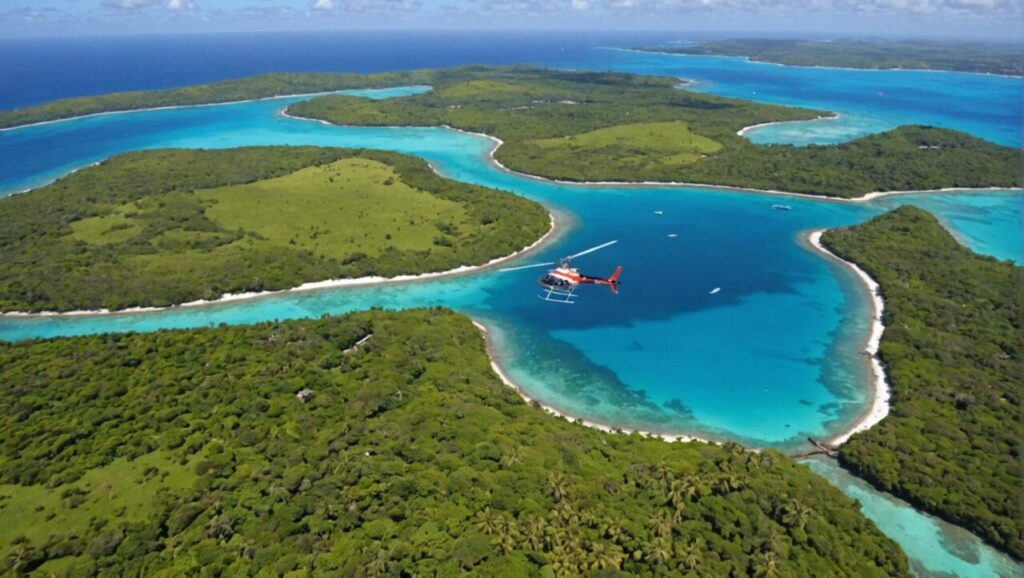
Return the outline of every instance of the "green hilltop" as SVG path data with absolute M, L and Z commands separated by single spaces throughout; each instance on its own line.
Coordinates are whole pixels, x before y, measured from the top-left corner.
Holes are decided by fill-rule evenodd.
M 117 575 L 324 576 L 472 575 L 487 576 L 906 576 L 909 570 L 903 552 L 858 511 L 856 503 L 802 466 L 774 451 L 748 452 L 734 444 L 677 443 L 602 432 L 552 416 L 528 404 L 491 371 L 482 335 L 466 317 L 439 308 L 396 313 L 375 311 L 321 319 L 139 334 L 88 336 L 0 345 L 0 518 L 0 544 L 8 573 L 67 576 Z M 304 388 L 313 392 L 304 404 L 295 395 Z

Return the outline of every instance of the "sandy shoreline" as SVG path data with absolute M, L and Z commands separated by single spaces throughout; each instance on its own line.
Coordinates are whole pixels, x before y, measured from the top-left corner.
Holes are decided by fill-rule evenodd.
M 846 430 L 830 439 L 829 443 L 835 447 L 842 445 L 855 433 L 865 431 L 877 424 L 889 414 L 891 391 L 885 369 L 878 355 L 879 346 L 884 329 L 882 318 L 884 310 L 884 301 L 881 296 L 879 284 L 857 265 L 839 257 L 827 249 L 821 242 L 821 237 L 825 230 L 815 230 L 808 235 L 807 240 L 814 249 L 829 258 L 841 263 L 850 268 L 867 289 L 872 305 L 872 321 L 870 331 L 864 351 L 870 358 L 874 384 L 870 406 Z
M 736 132 L 736 135 L 743 137 L 748 131 L 769 126 L 798 123 L 804 123 L 822 121 L 832 121 L 841 119 L 841 114 L 837 113 L 833 113 L 832 115 L 819 115 L 818 117 L 811 119 L 784 121 L 776 121 L 756 124 L 745 127 Z
M 524 390 L 513 381 L 505 372 L 501 366 L 496 355 L 493 350 L 494 346 L 488 328 L 482 323 L 475 319 L 471 322 L 479 329 L 485 338 L 487 355 L 492 369 L 505 385 L 513 389 L 529 404 L 536 403 L 548 414 L 582 424 L 587 427 L 610 433 L 616 433 L 627 435 L 635 433 L 646 437 L 660 439 L 667 442 L 699 442 L 720 445 L 720 442 L 682 434 L 664 434 L 611 426 L 587 420 L 570 415 L 543 404 L 527 395 Z
M 248 99 L 196 104 L 172 105 L 157 107 L 150 107 L 134 109 L 116 110 L 92 113 L 1 128 L 0 132 L 10 131 L 25 128 L 41 126 L 89 118 L 114 115 L 186 108 L 219 106 L 291 98 L 302 98 L 334 94 L 352 91 L 385 90 L 399 88 L 425 86 L 423 85 L 410 85 L 375 88 L 366 88 L 344 89 L 311 93 L 290 94 Z
M 658 187 L 662 188 L 681 187 L 701 188 L 743 193 L 749 193 L 803 198 L 826 202 L 862 203 L 886 196 L 908 194 L 952 193 L 956 192 L 1019 191 L 1024 189 L 1017 187 L 955 187 L 927 190 L 880 191 L 868 193 L 862 196 L 849 198 L 766 189 L 760 189 L 702 183 L 696 183 L 673 181 L 643 181 L 639 182 L 621 181 L 573 181 L 549 178 L 521 172 L 508 168 L 495 158 L 495 153 L 505 143 L 500 138 L 483 133 L 479 133 L 442 125 L 442 127 L 458 132 L 490 139 L 495 145 L 488 153 L 487 157 L 491 163 L 499 169 L 513 175 L 543 182 L 565 185 L 585 187 L 600 186 L 629 187 Z M 318 119 L 304 119 L 314 121 Z
M 562 232 L 564 225 L 556 218 L 555 213 L 549 210 L 550 229 L 541 237 L 528 246 L 508 255 L 495 258 L 482 265 L 471 266 L 465 265 L 445 271 L 390 277 L 373 276 L 354 278 L 333 279 L 306 283 L 287 289 L 269 291 L 226 294 L 217 299 L 209 300 L 198 300 L 165 307 L 137 307 L 115 310 L 102 309 L 61 312 L 52 311 L 34 312 L 15 311 L 2 313 L 0 317 L 65 317 L 111 315 L 156 312 L 185 308 L 207 306 L 271 296 L 333 288 L 405 283 L 466 274 L 490 268 L 533 251 L 555 238 Z

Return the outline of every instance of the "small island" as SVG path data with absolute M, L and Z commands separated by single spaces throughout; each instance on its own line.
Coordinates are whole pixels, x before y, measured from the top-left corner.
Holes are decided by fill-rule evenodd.
M 160 307 L 200 300 L 216 300 L 227 294 L 275 291 L 326 280 L 424 274 L 486 264 L 532 245 L 552 228 L 548 212 L 539 204 L 509 193 L 441 178 L 421 159 L 390 152 L 308 147 L 253 147 L 227 150 L 160 150 L 125 154 L 77 172 L 43 188 L 0 201 L 0 310 L 25 311 L 117 310 L 134 307 Z
M 858 226 L 827 231 L 820 240 L 832 252 L 864 269 L 879 283 L 885 303 L 883 320 L 885 327 L 879 350 L 892 389 L 892 408 L 889 416 L 867 431 L 855 434 L 839 449 L 840 464 L 885 491 L 898 495 L 920 508 L 966 528 L 1019 559 L 1024 558 L 1024 512 L 1019 498 L 1022 485 L 1019 450 L 1024 434 L 1021 424 L 1021 267 L 975 254 L 957 242 L 930 213 L 907 205 Z
M 363 576 L 434 575 L 527 576 L 728 575 L 909 577 L 908 562 L 899 548 L 859 512 L 857 503 L 801 465 L 772 450 L 755 453 L 733 444 L 676 443 L 604 432 L 551 416 L 527 403 L 492 372 L 482 335 L 469 319 L 441 308 L 395 312 L 374 311 L 320 319 L 134 334 L 75 337 L 4 345 L 0 350 L 0 445 L 4 466 L 0 472 L 0 540 L 6 572 L 14 574 L 171 576 L 203 572 L 225 576 Z
M 1024 76 L 1024 45 L 1018 43 L 929 41 L 925 40 L 892 41 L 882 40 L 836 40 L 828 41 L 773 39 L 730 39 L 705 42 L 692 46 L 643 47 L 640 51 L 676 54 L 750 57 L 750 60 L 797 66 L 815 66 L 888 70 L 900 69 L 939 70 L 1019 76 Z

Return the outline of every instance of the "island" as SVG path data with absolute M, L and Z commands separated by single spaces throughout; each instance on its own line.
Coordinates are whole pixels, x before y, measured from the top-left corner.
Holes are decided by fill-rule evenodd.
M 608 433 L 552 416 L 528 404 L 492 371 L 482 334 L 468 318 L 441 308 L 396 312 L 373 311 L 319 319 L 146 333 L 64 338 L 0 345 L 0 449 L 4 466 L 0 471 L 0 538 L 6 573 L 50 575 L 178 575 L 199 572 L 228 576 L 271 575 L 350 575 L 617 576 L 636 575 L 909 576 L 904 553 L 859 512 L 857 504 L 805 467 L 774 451 L 750 452 L 735 444 L 669 443 L 637 435 Z
M 289 105 L 287 114 L 339 124 L 370 126 L 445 126 L 488 135 L 503 143 L 493 154 L 501 166 L 530 175 L 569 181 L 597 181 L 679 183 L 758 189 L 852 198 L 875 192 L 951 188 L 1020 187 L 1019 152 L 954 130 L 910 125 L 842 144 L 825 146 L 755 145 L 740 134 L 744 128 L 764 123 L 807 120 L 828 116 L 829 112 L 769 105 L 681 90 L 678 79 L 603 72 L 564 71 L 528 66 L 500 67 L 473 66 L 375 75 L 327 74 L 275 74 L 178 89 L 77 98 L 0 113 L 0 126 L 11 127 L 87 114 L 270 97 L 292 93 L 321 92 L 362 87 L 429 85 L 434 89 L 417 95 L 377 101 L 350 95 L 326 95 Z
M 343 95 L 327 95 L 290 105 L 287 113 L 343 125 L 378 126 L 446 126 L 496 137 L 500 144 L 493 156 L 501 166 L 526 174 L 567 181 L 686 183 L 769 190 L 851 198 L 875 192 L 953 188 L 1020 186 L 1019 153 L 1013 148 L 1000 146 L 957 131 L 921 126 L 907 126 L 838 145 L 823 146 L 757 145 L 738 134 L 745 127 L 766 122 L 818 118 L 822 112 L 772 106 L 678 90 L 674 79 L 601 73 L 552 71 L 534 68 L 459 69 L 431 79 L 432 91 L 413 96 L 379 101 Z
M 885 303 L 883 321 L 885 328 L 879 350 L 892 391 L 890 415 L 871 429 L 854 435 L 839 450 L 839 463 L 878 488 L 902 497 L 919 508 L 967 528 L 1018 559 L 1024 558 L 1024 509 L 1019 498 L 1024 479 L 1020 467 L 1022 393 L 1021 388 L 1022 331 L 1021 268 L 1007 261 L 977 255 L 958 243 L 927 211 L 905 206 L 856 226 L 827 231 L 820 240 L 830 251 L 862 268 L 879 283 Z
M 817 66 L 868 69 L 905 69 L 958 71 L 963 72 L 1024 76 L 1024 44 L 1019 43 L 935 41 L 923 40 L 838 40 L 820 41 L 800 39 L 730 39 L 705 42 L 690 46 L 643 47 L 637 50 L 674 54 L 750 57 L 750 60 L 797 66 Z
M 441 178 L 422 160 L 392 152 L 308 147 L 251 147 L 225 150 L 156 150 L 120 155 L 67 176 L 45 187 L 0 200 L 0 311 L 118 310 L 135 307 L 161 307 L 240 294 L 282 290 L 317 282 L 403 276 L 459 270 L 506 257 L 533 244 L 552 230 L 549 212 L 539 204 L 513 194 Z

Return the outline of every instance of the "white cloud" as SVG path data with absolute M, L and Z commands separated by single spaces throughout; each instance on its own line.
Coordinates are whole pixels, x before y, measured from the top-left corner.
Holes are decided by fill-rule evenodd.
M 162 0 L 104 0 L 103 5 L 107 7 L 128 11 L 132 11 L 160 4 Z
M 589 0 L 571 0 L 570 5 L 571 9 L 575 11 L 588 11 L 591 7 Z
M 169 0 L 167 3 L 167 8 L 172 11 L 179 12 L 188 12 L 195 11 L 199 8 L 197 4 L 188 0 Z
M 315 0 L 311 8 L 316 11 L 330 11 L 334 9 L 334 5 L 332 0 Z

